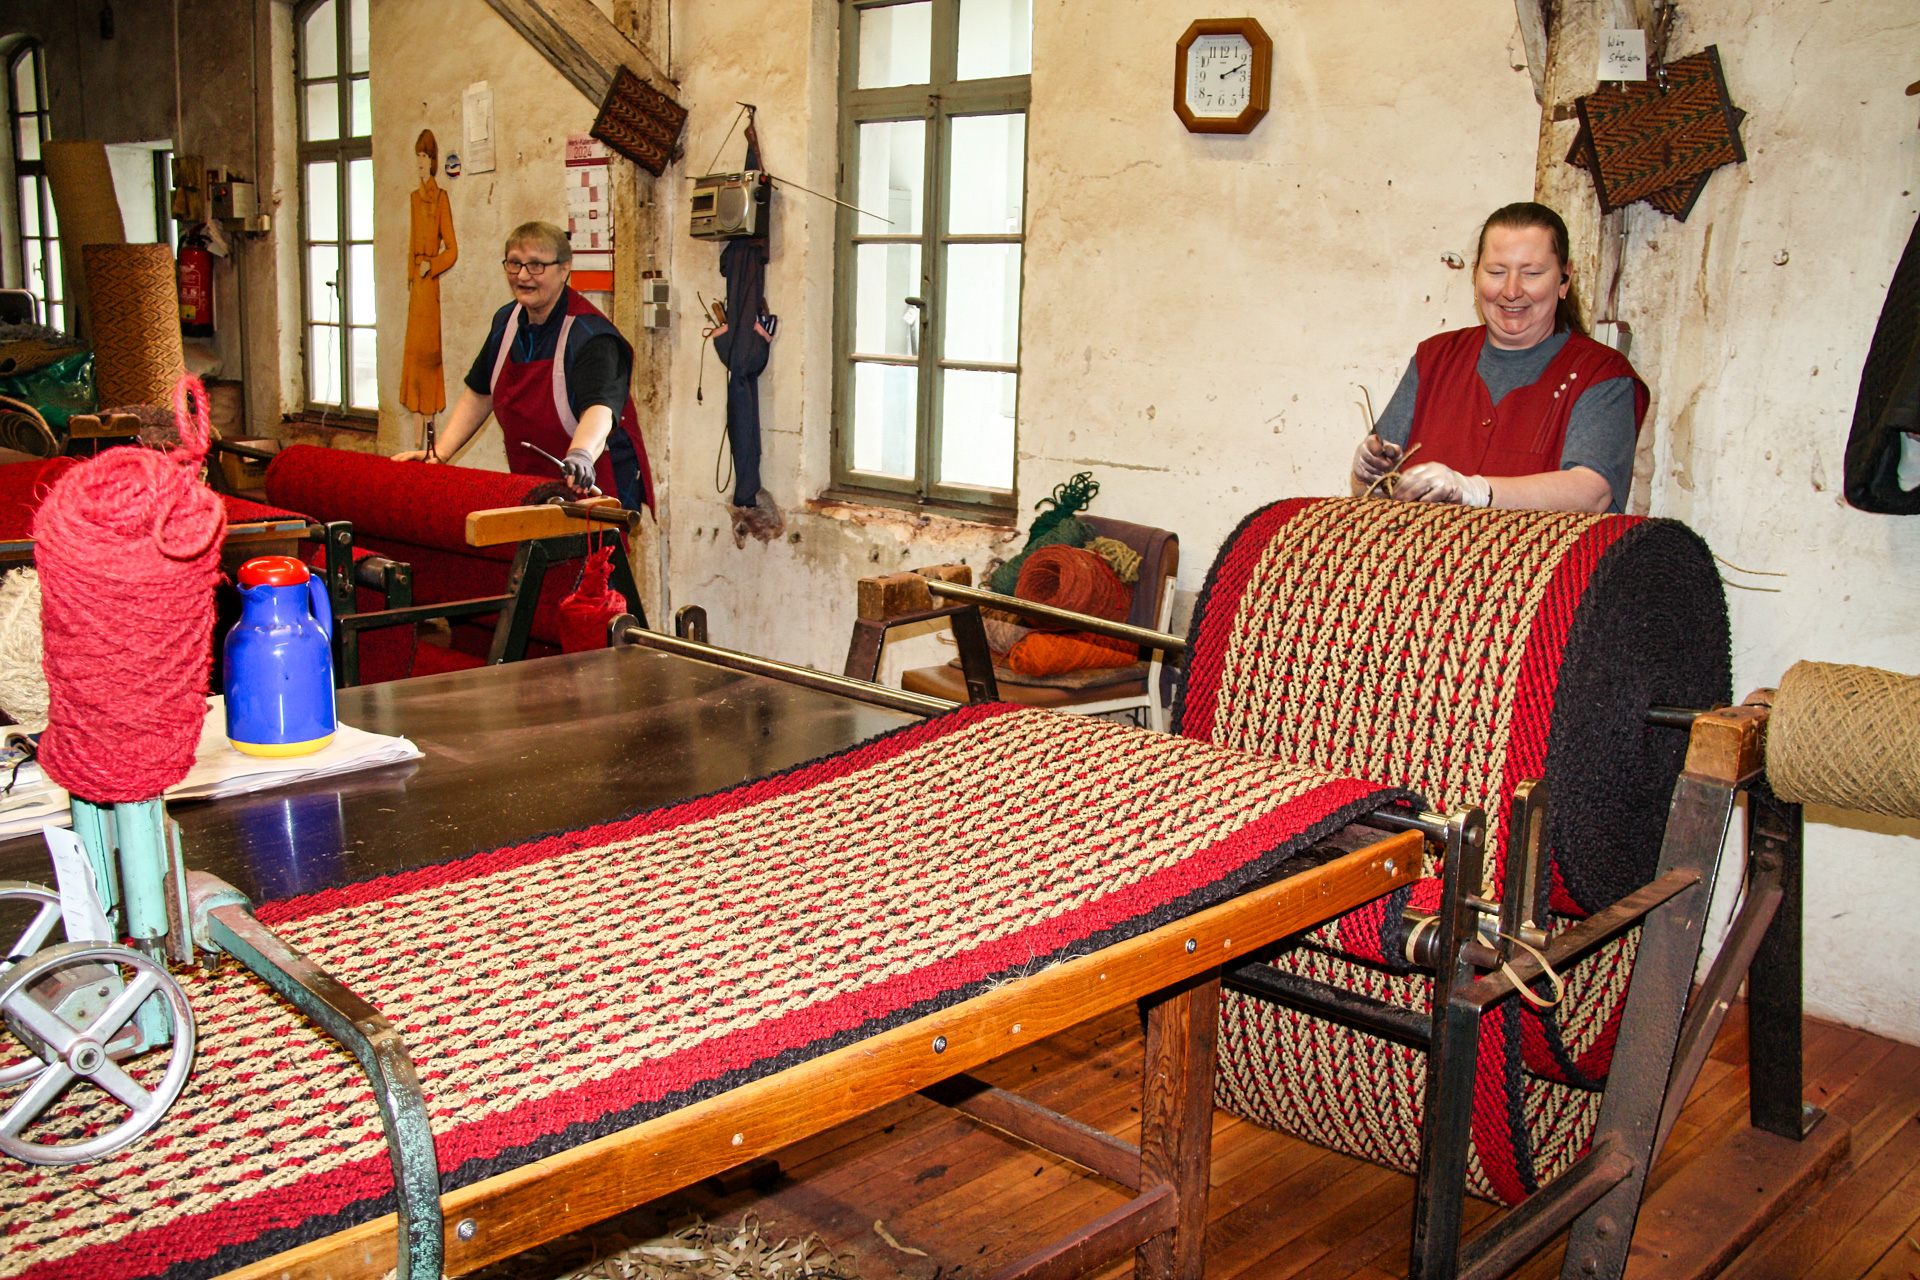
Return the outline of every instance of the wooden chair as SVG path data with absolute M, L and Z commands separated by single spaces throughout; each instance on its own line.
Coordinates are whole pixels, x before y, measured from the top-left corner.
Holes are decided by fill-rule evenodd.
M 1129 666 L 1050 677 L 1026 677 L 995 663 L 992 671 L 1000 699 L 1030 706 L 1087 714 L 1145 708 L 1152 728 L 1166 729 L 1168 709 L 1160 696 L 1163 653 L 1152 649 L 1146 658 Z M 1142 566 L 1127 624 L 1163 631 L 1170 616 L 1172 589 L 1179 565 L 1178 535 L 1166 530 L 1105 517 L 1082 516 L 1101 536 L 1121 541 L 1142 556 Z M 905 603 L 873 604 L 885 598 L 864 587 L 862 615 L 856 621 L 844 674 L 868 681 L 876 680 L 887 632 L 898 626 L 958 615 L 972 606 L 939 605 L 913 597 Z M 963 657 L 948 664 L 904 672 L 902 688 L 963 703 L 971 699 Z M 955 618 L 956 635 L 967 624 Z

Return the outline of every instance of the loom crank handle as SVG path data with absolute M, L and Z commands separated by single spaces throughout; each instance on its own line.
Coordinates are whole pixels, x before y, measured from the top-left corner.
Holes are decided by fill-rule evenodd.
M 10 1082 L 26 1084 L 0 1111 L 0 1151 L 32 1165 L 62 1165 L 96 1161 L 133 1143 L 156 1126 L 183 1089 L 192 1068 L 195 1040 L 194 1020 L 186 996 L 161 962 L 120 943 L 68 942 L 44 949 L 7 969 L 0 979 L 0 1011 L 7 1027 L 34 1057 L 32 1071 L 10 1073 Z M 76 1143 L 38 1142 L 21 1135 L 78 1079 L 87 1080 L 128 1111 L 125 1118 Z M 149 1071 L 138 1082 L 119 1067 L 120 1061 L 163 1045 L 170 1055 L 157 1084 Z M 141 1026 L 154 1020 L 165 1026 L 165 1038 L 156 1042 Z
M 186 878 L 195 938 L 204 947 L 229 953 L 267 982 L 353 1054 L 369 1077 L 381 1115 L 398 1195 L 397 1280 L 440 1280 L 445 1253 L 437 1152 L 415 1066 L 401 1036 L 381 1013 L 255 919 L 246 896 L 211 875 L 189 870 Z

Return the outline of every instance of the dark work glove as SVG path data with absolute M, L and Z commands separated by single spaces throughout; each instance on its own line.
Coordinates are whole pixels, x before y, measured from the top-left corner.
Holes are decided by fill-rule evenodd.
M 572 488 L 581 491 L 592 491 L 595 487 L 595 474 L 594 461 L 586 450 L 578 448 L 569 449 L 561 464 L 563 477 Z

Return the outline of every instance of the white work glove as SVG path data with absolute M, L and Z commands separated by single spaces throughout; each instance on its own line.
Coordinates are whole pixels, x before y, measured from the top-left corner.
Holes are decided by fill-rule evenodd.
M 579 491 L 592 491 L 595 487 L 595 471 L 593 458 L 585 449 L 571 448 L 561 462 L 563 478 L 570 487 Z
M 1487 478 L 1477 475 L 1463 475 L 1442 463 L 1432 461 L 1419 464 L 1403 472 L 1391 496 L 1398 500 L 1461 504 L 1471 507 L 1488 507 L 1491 503 L 1491 488 Z
M 1369 486 L 1391 470 L 1402 455 L 1401 446 L 1383 440 L 1376 434 L 1369 434 L 1355 451 L 1352 467 L 1352 476 L 1363 486 Z

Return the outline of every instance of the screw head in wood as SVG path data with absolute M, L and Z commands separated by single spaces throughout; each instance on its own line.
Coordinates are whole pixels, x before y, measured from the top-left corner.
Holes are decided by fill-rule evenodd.
M 456 1227 L 456 1236 L 463 1241 L 471 1241 L 477 1234 L 477 1220 L 470 1218 L 460 1220 Z
M 1185 949 L 1187 953 L 1191 954 L 1197 951 L 1197 940 L 1189 938 L 1185 943 Z
M 948 1042 L 944 1034 L 935 1038 L 932 1044 L 933 1051 L 937 1054 L 946 1052 Z

